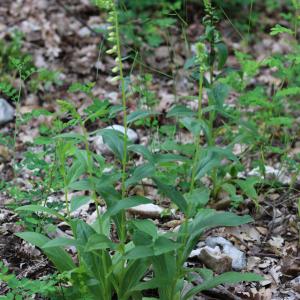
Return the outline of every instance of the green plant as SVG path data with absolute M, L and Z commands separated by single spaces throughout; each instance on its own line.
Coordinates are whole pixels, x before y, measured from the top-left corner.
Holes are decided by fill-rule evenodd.
M 207 229 L 219 226 L 235 226 L 253 221 L 249 216 L 239 216 L 229 212 L 218 212 L 205 208 L 210 194 L 207 188 L 199 185 L 196 181 L 219 164 L 222 156 L 235 160 L 229 150 L 215 147 L 212 141 L 213 122 L 215 115 L 208 110 L 209 118 L 205 121 L 203 116 L 206 111 L 202 107 L 202 91 L 204 83 L 204 74 L 203 61 L 211 69 L 211 86 L 213 82 L 214 53 L 206 54 L 204 44 L 199 44 L 196 60 L 199 73 L 199 100 L 198 112 L 194 118 L 183 118 L 180 123 L 194 134 L 196 146 L 188 152 L 192 157 L 171 152 L 163 153 L 152 152 L 146 146 L 131 144 L 127 137 L 128 126 L 151 115 L 151 112 L 140 110 L 127 115 L 127 92 L 122 62 L 118 6 L 113 0 L 98 1 L 96 5 L 107 10 L 109 15 L 109 40 L 113 47 L 106 52 L 115 56 L 116 66 L 112 71 L 117 74 L 112 80 L 119 82 L 122 96 L 122 106 L 116 111 L 123 117 L 124 135 L 112 129 L 103 129 L 89 134 L 87 125 L 99 118 L 108 122 L 115 114 L 116 109 L 107 102 L 94 97 L 92 91 L 94 84 L 90 83 L 85 84 L 75 83 L 69 88 L 70 92 L 82 91 L 94 101 L 81 115 L 71 101 L 59 100 L 60 112 L 53 121 L 55 125 L 49 137 L 40 138 L 39 143 L 56 148 L 50 165 L 57 178 L 56 192 L 62 190 L 64 197 L 63 210 L 50 206 L 46 199 L 41 203 L 25 205 L 16 209 L 17 212 L 38 215 L 45 214 L 64 222 L 70 227 L 73 236 L 69 238 L 58 238 L 51 240 L 47 237 L 47 225 L 43 229 L 43 233 L 32 231 L 23 232 L 16 235 L 42 249 L 58 271 L 68 273 L 65 294 L 74 299 L 136 299 L 147 299 L 151 290 L 155 290 L 155 296 L 163 300 L 190 299 L 199 292 L 223 283 L 261 280 L 256 274 L 230 272 L 214 277 L 211 271 L 204 269 L 187 269 L 184 264 L 201 236 Z M 130 219 L 126 214 L 126 210 L 137 205 L 153 203 L 149 197 L 129 194 L 131 187 L 142 184 L 144 178 L 151 179 L 154 187 L 162 197 L 169 199 L 174 207 L 182 213 L 183 221 L 178 231 L 171 233 L 160 233 L 156 225 L 150 220 Z M 100 134 L 113 153 L 115 158 L 110 171 L 105 170 L 106 162 L 102 155 L 97 155 L 90 150 L 88 142 L 90 135 Z M 91 199 L 96 207 L 97 217 L 92 226 L 72 216 L 73 211 Z M 192 288 L 183 295 L 185 281 L 194 282 L 190 272 L 197 272 L 204 280 L 203 284 Z M 193 165 L 191 177 L 186 179 L 189 189 L 173 186 L 179 174 L 183 174 Z M 201 151 L 199 135 L 201 130 L 205 131 L 210 141 L 208 148 Z M 71 256 L 62 248 L 76 246 L 78 262 L 74 263 Z M 131 160 L 134 154 L 143 157 L 144 163 L 136 167 Z M 209 41 L 214 47 L 220 41 L 210 35 Z M 69 194 L 74 191 L 82 192 L 81 196 L 76 196 L 70 199 Z M 173 177 L 165 175 L 168 170 L 177 170 Z M 168 116 L 178 115 L 178 110 L 172 110 Z M 210 104 L 210 110 L 220 98 L 214 97 L 215 102 Z M 71 130 L 75 127 L 80 128 L 80 132 L 76 133 Z M 34 160 L 32 155 L 29 162 Z M 105 203 L 106 209 L 101 208 Z M 188 111 L 189 115 L 195 113 Z M 214 87 L 208 86 L 213 91 Z
M 0 285 L 6 284 L 7 290 L 4 297 L 0 295 L 0 299 L 7 300 L 23 300 L 36 299 L 35 296 L 41 296 L 48 297 L 58 292 L 58 288 L 56 287 L 57 281 L 55 275 L 49 276 L 41 280 L 31 280 L 26 278 L 18 279 L 15 274 L 9 273 L 8 268 L 4 266 L 3 262 L 0 261 Z

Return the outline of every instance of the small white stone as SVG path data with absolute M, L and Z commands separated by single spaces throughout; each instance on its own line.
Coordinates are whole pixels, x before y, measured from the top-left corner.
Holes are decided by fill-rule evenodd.
M 89 28 L 85 27 L 83 27 L 78 31 L 78 35 L 81 37 L 85 37 L 90 36 L 91 32 Z
M 138 215 L 144 217 L 151 217 L 155 218 L 160 217 L 160 216 L 164 209 L 161 207 L 157 205 L 150 203 L 148 204 L 142 204 L 128 209 L 129 212 L 134 215 Z
M 198 257 L 200 254 L 202 249 L 198 248 L 199 249 L 192 250 L 189 256 L 189 258 L 191 258 Z
M 10 121 L 13 120 L 15 111 L 14 109 L 5 99 L 1 98 L 0 99 L 0 125 Z

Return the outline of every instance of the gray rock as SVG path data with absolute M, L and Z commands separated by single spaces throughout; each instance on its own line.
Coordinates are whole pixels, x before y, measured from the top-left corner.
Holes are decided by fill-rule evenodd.
M 220 274 L 231 270 L 232 268 L 232 258 L 228 255 L 222 252 L 220 248 L 218 246 L 214 247 L 204 246 L 206 247 L 204 247 L 200 249 L 201 251 L 198 257 L 200 261 L 202 261 L 207 267 Z
M 5 99 L 1 98 L 0 99 L 0 125 L 10 121 L 13 120 L 15 111 L 14 109 Z
M 247 263 L 245 253 L 236 248 L 231 242 L 222 237 L 208 237 L 206 240 L 206 245 L 212 248 L 219 247 L 220 247 L 222 253 L 223 253 L 228 256 L 232 259 L 232 268 L 236 270 L 241 270 L 245 268 Z
M 105 144 L 101 135 L 99 135 L 95 137 L 93 141 L 95 148 L 96 152 L 103 154 L 107 154 L 111 153 L 111 151 L 107 145 Z M 136 143 L 138 141 L 138 137 L 137 133 L 133 130 L 129 128 L 127 130 L 127 134 L 128 140 L 132 142 L 132 143 Z M 109 126 L 104 129 L 113 129 L 120 132 L 124 134 L 125 133 L 125 129 L 123 126 L 119 125 L 116 124 L 116 125 Z
M 289 282 L 289 284 L 293 289 L 295 291 L 298 293 L 300 293 L 300 276 L 299 276 L 295 278 Z

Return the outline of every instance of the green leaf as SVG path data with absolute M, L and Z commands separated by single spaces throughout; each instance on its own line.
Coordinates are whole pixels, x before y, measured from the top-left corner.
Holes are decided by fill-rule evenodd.
M 49 145 L 53 143 L 53 140 L 51 139 L 53 138 L 40 136 L 34 139 L 34 144 L 37 145 Z
M 209 280 L 213 278 L 213 271 L 209 269 L 205 268 L 202 268 L 194 270 L 206 281 L 207 280 Z
M 153 178 L 159 190 L 166 196 L 174 203 L 175 203 L 182 212 L 186 213 L 188 208 L 187 202 L 186 201 L 182 194 L 177 191 L 174 187 L 161 183 L 159 179 Z
M 99 253 L 90 252 L 86 252 L 84 246 L 82 246 L 77 249 L 78 250 L 81 261 L 85 266 L 86 272 L 91 276 L 95 277 L 98 281 L 97 285 L 100 290 L 106 289 L 105 294 L 110 296 L 112 287 L 108 284 L 103 284 L 107 279 L 109 283 L 109 278 L 110 274 L 107 274 L 106 269 L 102 267 L 105 265 L 109 270 L 111 266 L 111 258 L 109 252 L 104 250 L 99 250 L 98 249 Z M 80 245 L 86 245 L 91 237 L 96 233 L 94 229 L 88 224 L 81 220 L 74 220 L 72 226 L 75 233 L 76 238 Z M 99 298 L 104 298 L 100 296 Z M 109 296 L 106 297 L 110 298 Z
M 154 251 L 154 255 L 158 256 L 168 252 L 176 250 L 180 247 L 182 246 L 182 245 L 173 241 L 162 236 L 155 241 L 153 247 Z
M 210 155 L 211 156 L 204 157 L 201 159 L 197 165 L 197 168 L 196 175 L 195 179 L 201 179 L 204 175 L 208 174 L 211 170 L 219 166 L 221 161 L 221 159 L 220 158 L 216 156 Z
M 232 184 L 226 183 L 222 185 L 222 189 L 228 193 L 230 197 L 231 201 L 237 204 L 239 204 L 243 201 L 243 197 L 241 195 L 237 195 L 236 192 L 236 187 Z
M 123 110 L 123 106 L 121 105 L 114 105 L 110 107 L 109 114 L 109 118 L 112 119 L 116 117 L 117 113 L 124 111 Z
M 178 249 L 182 245 L 177 243 L 162 236 L 155 240 L 155 241 L 153 245 L 141 246 L 137 246 L 132 249 L 126 254 L 126 258 L 129 259 L 135 259 L 148 257 L 153 256 L 158 256 Z
M 224 66 L 227 60 L 228 56 L 228 50 L 226 44 L 222 42 L 215 44 L 217 50 L 218 60 L 218 70 L 221 70 Z
M 273 117 L 265 121 L 268 126 L 285 126 L 289 128 L 292 127 L 292 126 L 295 121 L 292 117 Z
M 213 210 L 207 209 L 205 209 L 198 214 L 192 222 L 193 230 L 196 230 L 196 232 L 200 232 L 206 229 L 221 226 L 237 226 L 248 223 L 253 221 L 253 220 L 250 216 L 246 215 L 242 216 L 237 215 L 231 212 L 217 212 Z
M 260 106 L 267 109 L 270 109 L 274 107 L 274 103 L 270 101 L 269 101 L 268 97 L 265 92 L 265 90 L 261 87 L 254 87 L 256 88 L 250 91 L 246 92 L 245 92 L 239 97 L 239 101 L 240 101 L 242 105 L 253 106 Z
M 74 264 L 72 259 L 64 250 L 59 247 L 53 247 L 55 248 L 43 249 L 43 251 L 47 256 L 53 263 L 60 272 L 69 271 L 70 271 L 76 268 L 75 264 Z M 15 235 L 38 247 L 42 249 L 45 244 L 50 241 L 50 239 L 43 235 L 39 233 L 33 232 L 23 232 L 21 233 L 16 233 Z
M 168 113 L 167 112 L 167 117 L 190 117 L 195 116 L 195 112 L 194 112 L 190 109 L 187 107 L 183 105 L 177 105 L 173 107 L 172 107 Z
M 73 182 L 69 184 L 69 188 L 70 190 L 81 191 L 89 191 L 94 189 L 94 187 L 92 183 L 89 179 L 83 179 L 75 182 Z
M 80 161 L 75 161 L 70 168 L 68 168 L 66 172 L 67 174 L 66 179 L 66 183 L 68 187 L 71 183 L 72 183 L 76 181 L 85 171 L 85 164 Z
M 120 295 L 120 298 L 127 299 L 131 299 L 130 294 L 132 294 L 134 287 L 138 285 L 143 277 L 145 277 L 145 274 L 148 268 L 149 264 L 148 260 L 144 259 L 141 259 L 137 260 L 130 261 L 127 264 L 122 282 L 120 285 L 120 290 L 124 296 Z M 132 299 L 136 299 L 137 300 L 134 296 Z
M 124 140 L 123 138 L 124 134 L 123 134 L 119 131 L 112 129 L 104 129 L 99 132 L 102 135 L 105 145 L 106 143 L 113 152 L 117 158 L 121 161 L 123 161 L 124 151 Z
M 237 226 L 248 223 L 254 221 L 251 217 L 246 215 L 244 216 L 239 216 L 233 213 L 229 212 L 217 212 L 213 210 L 209 209 L 203 209 L 189 222 L 188 227 L 188 240 L 186 241 L 186 245 L 184 251 L 184 257 L 188 257 L 190 253 L 199 240 L 199 236 L 206 230 L 216 227 L 224 226 Z M 183 231 L 184 227 L 181 225 L 177 241 L 181 243 L 184 236 Z
M 151 163 L 146 163 L 144 164 L 139 166 L 135 168 L 133 173 L 131 177 L 125 182 L 127 188 L 128 187 L 136 183 L 145 178 L 153 176 L 155 172 L 155 168 L 153 164 Z
M 153 202 L 149 199 L 141 196 L 133 196 L 131 197 L 125 198 L 120 200 L 110 207 L 108 209 L 104 215 L 105 217 L 112 216 L 113 216 L 119 213 L 120 211 L 143 204 L 148 204 Z
M 108 113 L 108 109 L 109 105 L 110 105 L 108 100 L 101 101 L 98 99 L 94 99 L 93 102 L 93 104 L 87 107 L 84 111 L 85 112 L 87 116 L 83 123 L 85 123 L 89 120 L 91 120 L 93 123 L 98 118 L 106 116 Z
M 168 281 L 164 280 L 164 278 L 154 278 L 150 280 L 145 282 L 140 283 L 133 288 L 132 291 L 139 291 L 155 289 L 159 287 L 163 287 L 164 285 L 168 284 Z M 151 299 L 156 300 L 159 298 L 153 298 L 144 297 L 141 299 L 153 300 Z
M 260 182 L 260 181 L 261 180 L 256 177 L 250 177 L 245 180 L 239 180 L 241 179 L 235 180 L 235 181 L 246 195 L 251 199 L 255 201 L 257 201 L 258 197 L 258 195 L 255 188 L 255 185 Z
M 88 203 L 91 199 L 91 197 L 90 196 L 86 196 L 80 195 L 82 196 L 78 195 L 80 196 L 73 196 L 71 200 L 71 204 L 70 208 L 71 212 L 73 212 L 79 208 L 80 207 Z
M 150 257 L 154 255 L 154 250 L 152 246 L 152 245 L 148 246 L 136 246 L 132 249 L 128 251 L 125 255 L 125 258 L 128 259 L 138 259 L 143 258 Z
M 42 249 L 57 247 L 75 246 L 77 247 L 78 246 L 78 242 L 76 240 L 68 238 L 60 237 L 58 238 L 54 238 L 56 239 L 51 240 L 43 245 Z
M 149 235 L 154 239 L 156 239 L 158 235 L 157 230 L 157 228 L 155 224 L 150 220 L 132 220 L 130 223 L 134 225 L 138 230 L 143 232 Z
M 226 158 L 233 161 L 237 161 L 236 157 L 229 148 L 212 147 L 208 147 L 208 148 L 201 152 L 201 158 L 197 165 L 196 179 L 199 179 L 210 172 L 213 169 L 219 166 L 222 159 Z
M 218 109 L 219 107 L 219 109 L 223 107 L 225 100 L 228 96 L 229 92 L 229 87 L 227 84 L 221 83 L 215 83 L 212 88 L 208 90 L 208 94 L 209 98 L 213 100 L 213 102 Z
M 146 118 L 158 114 L 155 112 L 139 110 L 137 110 L 128 115 L 127 120 L 127 124 L 129 124 L 141 119 L 145 119 Z
M 150 162 L 154 162 L 153 155 L 148 149 L 148 148 L 142 145 L 134 144 L 128 146 L 128 150 L 139 154 L 141 155 Z
M 215 277 L 211 279 L 205 281 L 201 284 L 191 289 L 190 290 L 183 298 L 183 300 L 187 300 L 190 299 L 199 292 L 213 288 L 221 284 L 233 284 L 238 283 L 242 281 L 260 281 L 264 279 L 262 276 L 252 273 L 227 272 Z
M 22 206 L 18 208 L 14 209 L 17 211 L 28 211 L 37 213 L 38 212 L 43 212 L 48 214 L 53 215 L 60 219 L 65 221 L 65 219 L 63 215 L 59 214 L 56 210 L 46 207 L 38 205 L 25 205 L 27 206 Z
M 284 88 L 279 90 L 275 95 L 275 98 L 281 98 L 291 96 L 299 95 L 300 93 L 300 87 L 287 87 L 289 88 Z
M 182 162 L 189 161 L 190 159 L 184 156 L 176 154 L 171 153 L 167 153 L 163 154 L 157 153 L 159 154 L 154 154 L 154 157 L 155 163 L 159 164 L 163 163 L 172 162 Z
M 190 212 L 194 214 L 196 213 L 198 209 L 203 208 L 205 207 L 209 200 L 210 194 L 210 190 L 206 188 L 198 188 L 200 189 L 195 189 L 191 192 L 187 194 L 185 194 L 185 197 L 189 206 Z
M 199 120 L 194 118 L 188 117 L 186 117 L 182 119 L 181 118 L 180 122 L 183 126 L 189 130 L 195 137 L 199 135 L 201 131 L 202 129 L 206 135 L 207 137 L 209 133 L 209 128 L 204 120 Z
M 64 134 L 60 134 L 52 138 L 55 139 L 68 139 L 73 140 L 77 142 L 82 142 L 86 139 L 85 138 L 83 135 L 76 133 L 62 133 Z
M 271 28 L 270 35 L 273 36 L 283 33 L 286 33 L 290 35 L 293 35 L 294 33 L 291 29 L 284 27 L 278 24 L 276 24 L 275 27 Z
M 85 251 L 92 251 L 99 250 L 112 249 L 112 250 L 116 248 L 116 245 L 106 236 L 102 234 L 97 234 L 99 233 L 92 235 L 89 238 L 85 248 Z
M 157 24 L 159 27 L 164 28 L 170 27 L 172 25 L 176 23 L 176 19 L 174 18 L 166 17 L 164 18 L 155 19 L 151 22 L 153 22 L 153 24 Z
M 95 82 L 89 82 L 85 84 L 82 84 L 78 82 L 74 82 L 76 83 L 73 83 L 69 86 L 68 91 L 69 92 L 73 93 L 78 92 L 82 92 L 88 94 L 90 93 L 95 85 Z
M 178 271 L 178 267 L 177 256 L 172 253 L 166 253 L 158 256 L 154 256 L 151 260 L 152 260 L 155 277 L 166 283 L 162 286 L 158 286 L 159 295 L 159 299 L 170 299 L 168 295 L 174 294 L 174 288 L 177 292 L 177 287 L 173 287 L 172 283 L 174 283 L 174 276 Z M 181 299 L 179 298 L 174 298 L 177 299 Z

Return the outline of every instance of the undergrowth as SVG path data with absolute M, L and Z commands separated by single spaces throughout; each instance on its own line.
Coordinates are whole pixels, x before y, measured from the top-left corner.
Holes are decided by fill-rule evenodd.
M 291 189 L 299 173 L 297 158 L 288 158 L 287 147 L 292 141 L 290 134 L 294 121 L 293 110 L 299 108 L 294 99 L 298 94 L 299 47 L 295 44 L 288 56 L 274 55 L 258 62 L 248 54 L 240 52 L 234 54 L 241 68 L 237 71 L 226 66 L 228 50 L 218 29 L 220 14 L 211 1 L 204 1 L 205 15 L 202 22 L 206 30 L 196 43 L 196 53 L 185 62 L 185 70 L 197 86 L 198 94 L 190 98 L 197 103 L 197 111 L 177 102 L 165 115 L 169 125 L 161 124 L 155 109 L 156 97 L 148 88 L 152 79 L 150 74 L 140 75 L 139 84 L 131 82 L 124 65 L 122 31 L 123 21 L 140 8 L 134 7 L 125 14 L 114 0 L 96 0 L 95 5 L 107 12 L 108 30 L 108 41 L 106 53 L 115 59 L 112 81 L 119 83 L 121 98 L 120 105 L 113 106 L 106 100 L 93 96 L 94 83 L 74 83 L 69 88 L 70 98 L 73 93 L 82 92 L 93 103 L 82 111 L 69 100 L 57 99 L 58 109 L 56 113 L 40 110 L 21 115 L 20 108 L 23 92 L 27 85 L 36 93 L 40 83 L 58 83 L 56 74 L 35 68 L 28 57 L 20 54 L 19 35 L 15 36 L 10 47 L 1 54 L 1 64 L 9 57 L 9 65 L 5 66 L 0 87 L 3 94 L 14 102 L 17 108 L 15 132 L 9 143 L 15 148 L 19 126 L 42 116 L 50 120 L 39 127 L 40 136 L 32 143 L 39 151 L 28 150 L 20 161 L 14 156 L 14 181 L 3 183 L 3 189 L 15 200 L 9 206 L 17 212 L 26 231 L 15 235 L 41 249 L 61 274 L 45 281 L 18 280 L 1 265 L 0 281 L 6 282 L 10 291 L 4 299 L 19 299 L 24 294 L 29 299 L 36 293 L 55 299 L 142 299 L 183 300 L 192 299 L 198 293 L 224 283 L 236 283 L 242 281 L 260 281 L 261 277 L 253 273 L 229 272 L 215 276 L 211 270 L 204 268 L 188 268 L 185 263 L 201 237 L 208 229 L 220 226 L 236 226 L 254 221 L 249 215 L 240 216 L 231 211 L 223 212 L 213 210 L 222 195 L 227 194 L 230 200 L 230 211 L 241 206 L 247 197 L 259 208 L 259 187 L 264 184 L 276 184 L 267 178 L 265 170 L 265 156 L 276 155 L 293 173 Z M 127 214 L 127 210 L 138 205 L 157 202 L 167 199 L 173 209 L 182 215 L 178 230 L 163 233 L 151 219 L 136 219 Z M 142 126 L 161 133 L 161 141 L 155 148 L 132 143 L 126 134 L 130 128 Z M 251 81 L 262 68 L 275 68 L 280 84 L 269 94 L 263 86 L 251 87 Z M 160 40 L 151 36 L 156 26 L 163 27 L 174 23 L 170 17 L 149 24 L 144 36 L 132 42 L 139 43 L 144 39 L 152 46 L 160 45 Z M 92 225 L 74 216 L 77 209 L 88 203 L 93 203 L 98 216 Z M 90 146 L 90 140 L 100 135 L 113 154 L 113 160 L 95 153 Z M 290 28 L 277 25 L 270 30 L 273 36 L 285 34 L 297 38 L 297 23 L 294 19 Z M 31 191 L 18 186 L 15 179 L 25 170 L 30 171 L 33 178 Z M 123 132 L 116 131 L 113 127 L 90 131 L 90 125 L 99 120 L 105 124 L 113 124 L 122 118 Z M 252 167 L 258 167 L 258 176 L 238 176 L 245 171 L 245 155 L 254 155 Z M 54 232 L 58 222 L 63 222 L 73 233 L 69 236 L 50 239 L 49 234 Z M 136 94 L 141 97 L 141 107 L 132 113 L 128 108 L 128 98 Z M 179 131 L 191 133 L 193 140 L 189 143 L 180 143 L 177 138 Z M 225 102 L 233 91 L 239 94 L 235 108 Z M 164 9 L 174 11 L 180 8 L 178 0 L 171 5 L 165 2 Z M 18 78 L 18 89 L 6 76 L 10 71 Z M 232 152 L 236 144 L 243 144 L 246 150 L 238 155 Z M 195 273 L 202 278 L 202 284 L 194 285 Z M 135 35 L 130 25 L 124 35 L 128 37 Z M 76 262 L 68 251 L 71 247 L 76 249 Z M 145 187 L 148 183 L 156 192 L 147 194 Z M 62 197 L 63 201 L 49 201 L 50 197 Z M 136 164 L 136 157 L 141 158 L 142 163 Z M 136 187 L 140 187 L 142 192 L 136 193 Z M 171 215 L 170 210 L 163 214 Z

